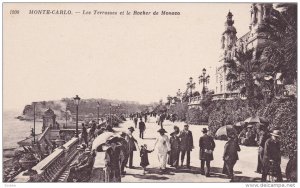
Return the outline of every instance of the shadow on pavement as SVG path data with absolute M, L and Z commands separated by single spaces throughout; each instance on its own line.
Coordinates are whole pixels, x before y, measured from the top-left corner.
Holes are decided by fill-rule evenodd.
M 168 168 L 165 170 L 166 171 L 162 173 L 160 169 L 154 168 L 147 168 L 147 170 L 148 174 L 152 174 L 165 175 L 175 175 L 175 173 L 171 170 L 173 169 Z
M 221 168 L 215 167 L 211 167 L 211 177 L 226 179 L 229 179 L 227 175 L 222 173 L 223 169 Z M 242 176 L 237 176 L 235 175 L 234 177 L 234 181 L 232 182 L 260 182 L 261 179 L 256 177 L 257 178 L 252 177 Z M 241 174 L 243 173 L 240 171 L 235 171 L 234 174 Z
M 170 178 L 164 176 L 150 175 L 148 174 L 144 175 L 136 174 L 132 174 L 133 177 L 141 179 L 145 179 L 158 180 L 166 180 Z
M 261 178 L 256 178 L 244 176 L 235 176 L 234 179 L 233 183 L 234 182 L 261 182 Z

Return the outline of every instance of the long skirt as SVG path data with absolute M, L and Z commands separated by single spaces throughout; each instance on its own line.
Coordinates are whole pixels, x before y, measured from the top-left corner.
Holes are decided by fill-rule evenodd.
M 166 169 L 167 157 L 167 153 L 163 154 L 158 153 L 158 158 L 160 165 L 160 169 Z
M 169 156 L 168 163 L 168 164 L 172 166 L 177 167 L 179 163 L 179 160 L 180 150 L 176 150 L 172 149 Z

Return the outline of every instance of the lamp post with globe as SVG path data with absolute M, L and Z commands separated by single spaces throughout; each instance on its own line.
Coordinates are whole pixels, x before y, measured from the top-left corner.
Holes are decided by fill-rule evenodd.
M 206 77 L 206 70 L 207 69 L 203 68 L 202 73 L 203 74 L 199 76 L 199 84 L 203 83 L 202 95 L 203 94 L 204 96 L 206 92 L 205 85 L 209 83 L 210 76 L 208 74 Z
M 75 137 L 79 138 L 78 137 L 78 111 L 79 103 L 81 98 L 77 95 L 75 95 L 77 96 L 73 98 L 76 106 L 76 130 Z

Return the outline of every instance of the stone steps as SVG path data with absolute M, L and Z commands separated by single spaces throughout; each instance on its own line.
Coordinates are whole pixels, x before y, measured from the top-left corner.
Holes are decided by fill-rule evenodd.
M 68 168 L 64 171 L 63 172 L 58 179 L 57 182 L 66 182 L 69 175 L 69 168 Z

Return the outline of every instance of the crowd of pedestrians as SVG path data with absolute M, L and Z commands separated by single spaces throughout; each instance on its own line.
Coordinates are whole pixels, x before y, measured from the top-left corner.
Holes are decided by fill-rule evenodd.
M 133 133 L 138 124 L 140 139 L 144 139 L 144 133 L 146 129 L 147 115 L 141 115 L 135 114 L 131 119 L 135 127 L 129 127 L 127 132 L 122 132 L 119 136 L 109 140 L 105 143 L 110 147 L 105 152 L 105 158 L 106 166 L 110 168 L 109 174 L 110 180 L 108 181 L 120 182 L 122 176 L 126 175 L 125 168 L 134 169 L 133 163 L 134 159 L 134 152 L 139 150 L 140 164 L 143 170 L 143 175 L 147 174 L 147 167 L 151 162 L 147 156 L 156 149 L 157 157 L 161 174 L 168 173 L 167 164 L 176 169 L 181 168 L 191 169 L 191 153 L 194 148 L 193 135 L 186 123 L 181 131 L 178 126 L 174 126 L 173 132 L 170 133 L 170 138 L 165 128 L 160 128 L 157 132 L 158 134 L 151 151 L 145 144 L 139 145 L 138 141 L 134 138 Z M 257 127 L 258 139 L 257 137 L 258 150 L 257 167 L 256 172 L 262 174 L 261 181 L 265 182 L 271 171 L 278 181 L 282 181 L 282 175 L 280 166 L 281 162 L 280 145 L 280 130 L 275 130 L 269 134 L 265 124 L 261 124 Z M 70 167 L 70 174 L 69 179 L 70 181 L 82 179 L 90 174 L 93 156 L 95 158 L 95 151 L 90 151 L 89 146 L 91 140 L 104 132 L 110 131 L 109 129 L 92 125 L 88 132 L 86 125 L 82 124 L 82 131 L 81 135 L 83 144 L 78 148 L 80 155 Z M 226 174 L 234 182 L 234 167 L 239 159 L 238 153 L 242 152 L 240 146 L 241 138 L 235 131 L 227 133 L 228 139 L 224 147 L 223 158 L 224 163 L 222 173 Z M 202 128 L 202 135 L 199 139 L 199 146 L 200 173 L 210 178 L 211 172 L 211 161 L 215 159 L 213 155 L 216 145 L 213 137 L 209 135 L 209 130 L 206 128 Z M 252 134 L 252 127 L 248 126 L 247 129 Z M 245 135 L 251 134 L 246 132 Z M 187 163 L 184 165 L 184 160 Z

